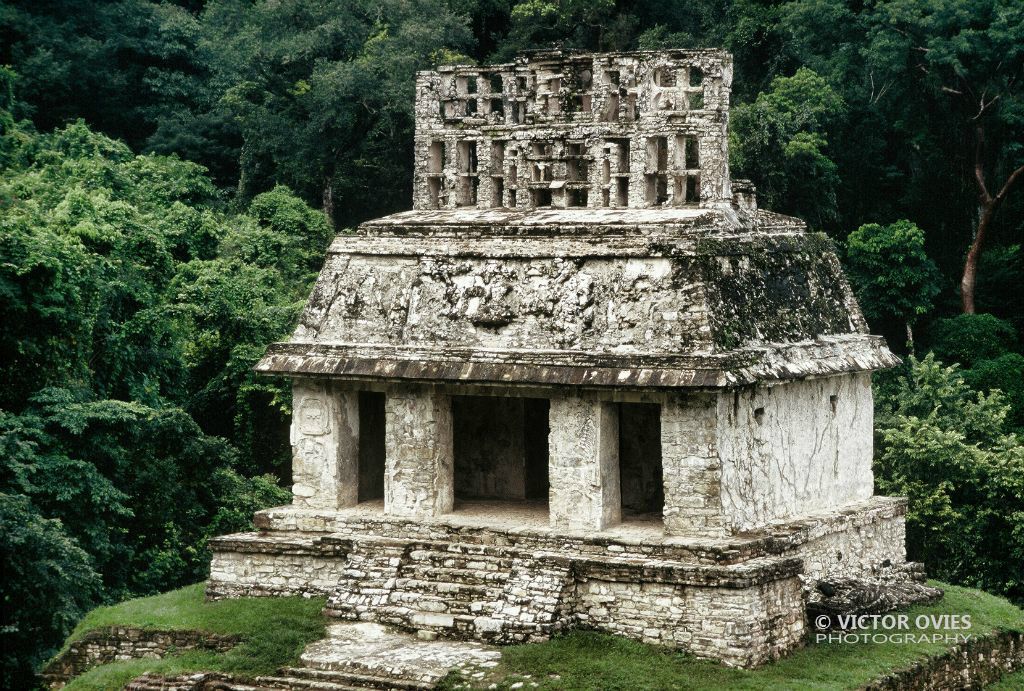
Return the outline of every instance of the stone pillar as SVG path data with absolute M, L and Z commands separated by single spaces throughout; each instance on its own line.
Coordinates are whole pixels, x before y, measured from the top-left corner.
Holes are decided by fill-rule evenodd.
M 599 530 L 621 521 L 621 505 L 618 451 L 618 408 L 616 403 L 581 397 L 551 398 L 549 438 L 550 525 L 556 529 Z
M 661 436 L 664 491 L 664 524 L 666 533 L 672 535 L 705 536 L 719 536 L 723 534 L 721 503 L 721 466 L 717 446 L 717 399 L 712 395 L 697 394 L 690 396 L 670 396 L 661 407 Z
M 358 392 L 338 389 L 330 383 L 298 379 L 293 385 L 293 416 L 290 435 L 293 455 L 293 503 L 298 506 L 322 509 L 337 509 L 354 505 L 358 502 L 359 417 Z
M 451 398 L 425 387 L 401 386 L 388 391 L 385 404 L 386 422 L 385 512 L 390 515 L 409 518 L 435 516 L 452 511 L 454 503 L 454 470 Z

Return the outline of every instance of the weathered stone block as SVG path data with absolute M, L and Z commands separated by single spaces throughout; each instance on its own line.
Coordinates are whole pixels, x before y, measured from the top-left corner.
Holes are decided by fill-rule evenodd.
M 621 503 L 618 458 L 618 411 L 614 403 L 583 397 L 560 397 L 551 400 L 549 444 L 550 519 L 552 527 L 563 529 L 585 529 L 600 530 L 621 520 Z
M 454 471 L 451 398 L 428 388 L 406 387 L 391 391 L 386 399 L 386 445 L 385 512 L 390 515 L 408 517 L 439 515 L 451 511 L 454 503 Z

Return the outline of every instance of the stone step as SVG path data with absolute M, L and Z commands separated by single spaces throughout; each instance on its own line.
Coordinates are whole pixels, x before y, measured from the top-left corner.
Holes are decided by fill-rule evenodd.
M 482 611 L 485 605 L 500 599 L 503 583 L 477 584 L 465 584 L 402 577 L 395 579 L 392 589 L 357 588 L 351 592 L 337 591 L 328 601 L 323 611 L 326 616 L 343 619 L 357 619 L 368 608 L 374 610 L 382 603 L 433 612 L 446 613 L 473 614 Z
M 500 658 L 500 651 L 481 643 L 452 640 L 438 636 L 434 641 L 426 636 L 409 636 L 410 627 L 404 625 L 398 630 L 378 622 L 354 622 L 329 625 L 326 638 L 308 644 L 300 657 L 300 666 L 279 669 L 277 676 L 302 678 L 320 682 L 345 684 L 367 688 L 388 688 L 410 691 L 433 688 L 453 669 L 461 669 L 471 673 L 476 670 L 494 667 Z M 410 614 L 410 610 L 402 608 L 389 608 L 398 613 Z
M 450 639 L 493 641 L 497 639 L 507 639 L 511 633 L 520 633 L 527 635 L 534 632 L 535 627 L 497 619 L 486 614 L 454 614 L 430 612 L 403 607 L 389 606 L 377 609 L 376 618 L 379 622 L 410 631 L 434 633 Z
M 349 684 L 281 676 L 263 676 L 256 679 L 261 688 L 277 690 L 307 689 L 311 691 L 362 691 L 366 689 L 387 689 L 392 687 L 386 686 L 358 686 Z
M 506 556 L 516 549 L 510 546 L 458 540 L 454 537 L 437 540 L 417 540 L 406 543 L 413 549 L 422 549 L 431 550 L 438 549 L 463 553 L 475 553 L 502 556 Z
M 453 582 L 442 579 L 429 578 L 427 579 L 401 576 L 395 579 L 393 591 L 421 592 L 427 594 L 433 594 L 462 599 L 474 599 L 485 598 L 494 593 L 499 593 L 504 583 L 491 583 L 473 584 Z
M 399 591 L 391 593 L 388 602 L 390 606 L 401 607 L 430 613 L 453 614 L 473 614 L 477 611 L 472 608 L 474 603 L 479 603 L 478 609 L 489 601 L 484 597 L 456 599 L 442 594 L 433 594 L 416 591 Z
M 397 605 L 389 605 L 377 609 L 377 618 L 380 622 L 400 627 L 409 630 L 422 631 L 431 631 L 448 635 L 462 631 L 475 631 L 474 621 L 479 615 L 427 611 L 412 607 Z
M 344 687 L 360 689 L 393 689 L 403 691 L 421 691 L 433 688 L 433 685 L 427 682 L 363 673 L 346 670 L 336 670 L 318 669 L 306 667 L 286 667 L 279 670 L 276 679 L 286 679 L 295 684 L 295 688 L 321 688 L 310 684 L 336 684 Z
M 415 542 L 408 545 L 409 553 L 421 552 L 428 553 L 444 553 L 454 555 L 474 555 L 482 558 L 505 559 L 512 559 L 517 551 L 509 547 L 503 546 L 462 542 Z
M 402 566 L 402 571 L 421 566 L 474 570 L 479 572 L 506 573 L 511 569 L 514 560 L 509 557 L 498 557 L 476 554 L 462 554 L 457 552 L 414 550 L 409 553 L 408 558 Z
M 482 585 L 496 587 L 502 587 L 508 580 L 510 576 L 508 570 L 496 571 L 480 571 L 476 569 L 462 568 L 453 568 L 416 563 L 403 567 L 402 578 L 406 577 L 424 580 L 471 585 Z

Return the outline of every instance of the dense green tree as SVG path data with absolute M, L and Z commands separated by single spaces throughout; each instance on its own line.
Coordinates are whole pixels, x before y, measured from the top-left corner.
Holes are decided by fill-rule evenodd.
M 46 130 L 83 118 L 93 127 L 140 148 L 155 129 L 157 118 L 183 99 L 193 99 L 205 77 L 197 52 L 194 18 L 183 7 L 146 0 L 113 0 L 101 3 L 88 0 L 10 0 L 0 5 L 0 64 L 9 64 L 21 75 L 20 96 L 30 108 L 37 126 Z
M 959 264 L 963 309 L 971 312 L 978 257 L 988 241 L 1004 232 L 1019 231 L 1023 195 L 1011 195 L 1024 163 L 1024 11 L 1015 0 L 904 0 L 858 5 L 839 0 L 794 0 L 785 6 L 783 22 L 793 39 L 791 47 L 802 62 L 827 78 L 853 108 L 849 121 L 864 123 L 855 137 L 845 137 L 844 153 L 837 157 L 841 177 L 852 193 L 844 206 L 848 214 L 856 203 L 874 205 L 874 218 L 910 217 L 929 230 L 929 241 L 941 266 L 952 271 Z M 997 216 L 996 210 L 1008 204 L 1013 210 Z
M 844 117 L 846 108 L 842 98 L 823 78 L 806 68 L 801 68 L 791 77 L 779 77 L 773 80 L 770 91 L 762 93 L 752 104 L 739 106 L 734 109 L 730 139 L 731 164 L 738 173 L 752 178 L 765 205 L 774 209 L 799 215 L 818 228 L 838 218 L 837 189 L 839 184 L 838 169 L 828 152 L 830 133 Z
M 1018 435 L 1024 434 L 1024 356 L 1016 352 L 1008 352 L 993 358 L 976 361 L 972 367 L 963 371 L 964 380 L 974 389 L 988 393 L 994 390 L 1000 390 L 1010 408 L 1007 424 L 1014 428 Z
M 18 127 L 8 146 L 0 188 L 0 313 L 6 327 L 0 336 L 0 374 L 7 383 L 0 398 L 0 491 L 25 530 L 6 529 L 4 551 L 20 549 L 12 567 L 24 575 L 67 567 L 38 580 L 56 593 L 50 601 L 32 601 L 33 612 L 14 608 L 4 675 L 22 675 L 68 632 L 81 611 L 94 603 L 167 589 L 203 578 L 208 564 L 207 539 L 219 531 L 248 528 L 253 510 L 286 502 L 289 495 L 266 470 L 282 476 L 288 458 L 285 391 L 280 381 L 256 379 L 251 369 L 267 344 L 289 333 L 332 234 L 323 215 L 280 187 L 254 198 L 245 213 L 229 213 L 202 166 L 172 157 L 135 155 L 126 145 L 98 134 L 80 122 L 44 135 Z M 13 581 L 29 595 L 36 592 L 22 580 Z M 62 589 L 80 587 L 79 596 L 65 596 Z
M 411 195 L 412 132 L 415 70 L 428 67 L 445 49 L 460 49 L 472 41 L 464 19 L 453 14 L 441 0 L 330 1 L 316 4 L 297 0 L 258 4 L 240 0 L 220 0 L 209 3 L 203 15 L 205 34 L 218 48 L 214 66 L 217 81 L 224 85 L 223 103 L 239 122 L 245 141 L 241 156 L 240 194 L 244 200 L 278 182 L 289 186 L 306 199 L 317 202 L 331 221 L 338 219 L 348 223 L 406 206 Z
M 511 59 L 518 51 L 531 48 L 588 48 L 596 50 L 607 50 L 613 47 L 625 47 L 617 42 L 625 28 L 616 25 L 619 17 L 614 0 L 524 0 L 511 7 L 509 31 L 502 44 L 501 51 L 497 58 Z
M 992 245 L 982 256 L 978 276 L 977 297 L 977 307 L 980 312 L 992 314 L 1013 324 L 1021 340 L 1024 340 L 1024 260 L 1024 254 L 1021 244 Z
M 909 356 L 907 366 L 883 378 L 877 392 L 875 473 L 878 493 L 908 497 L 907 530 L 908 558 L 925 562 L 931 576 L 1003 594 L 1020 602 L 1024 595 L 1024 446 L 1005 426 L 1009 409 L 1000 393 L 980 394 L 969 387 L 955 367 L 945 367 L 930 354 L 923 361 Z
M 945 168 L 947 175 L 968 174 L 966 183 L 974 188 L 976 214 L 971 232 L 960 284 L 963 312 L 975 312 L 975 285 L 979 258 L 992 228 L 994 216 L 1024 174 L 1024 41 L 1024 7 L 1013 0 L 976 0 L 967 4 L 954 0 L 895 0 L 879 4 L 869 19 L 868 65 L 877 69 L 882 78 L 898 83 L 897 94 L 918 111 L 918 117 L 942 118 L 943 134 L 949 133 L 957 150 L 948 152 L 964 162 L 967 171 Z
M 940 276 L 937 267 L 924 251 L 925 233 L 910 221 L 903 220 L 886 226 L 875 224 L 863 225 L 848 236 L 846 246 L 847 271 L 865 316 L 876 329 L 889 320 L 894 320 L 903 325 L 908 343 L 913 344 L 912 324 L 932 309 L 932 301 L 940 291 Z
M 155 407 L 171 400 L 196 416 L 207 433 L 225 436 L 238 444 L 253 471 L 278 468 L 286 452 L 278 383 L 255 378 L 251 368 L 266 344 L 289 332 L 332 233 L 323 217 L 282 187 L 254 198 L 246 215 L 222 214 L 217 191 L 197 164 L 159 156 L 136 156 L 126 147 L 79 124 L 36 138 L 20 150 L 21 163 L 10 169 L 0 185 L 0 194 L 13 201 L 1 217 L 0 314 L 10 326 L 0 337 L 0 373 L 12 384 L 3 390 L 0 407 L 20 411 L 36 390 L 71 382 L 104 397 L 138 401 Z
M 941 361 L 954 362 L 970 368 L 978 361 L 994 359 L 1018 349 L 1018 337 L 1011 323 L 988 314 L 978 314 L 972 315 L 962 314 L 952 318 L 937 319 L 931 325 L 927 342 L 928 347 Z
M 5 568 L 0 584 L 0 602 L 3 606 L 0 615 L 0 686 L 6 689 L 27 689 L 36 687 L 34 675 L 37 668 L 60 644 L 79 618 L 99 601 L 101 580 L 92 568 L 89 555 L 65 534 L 60 521 L 42 517 L 26 497 L 0 491 L 0 558 Z

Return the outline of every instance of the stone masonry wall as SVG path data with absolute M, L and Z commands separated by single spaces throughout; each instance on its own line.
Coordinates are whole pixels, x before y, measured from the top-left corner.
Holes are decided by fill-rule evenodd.
M 871 468 L 873 411 L 869 372 L 789 382 L 773 387 L 761 386 L 720 394 L 718 401 L 718 452 L 721 464 L 721 498 L 724 523 L 734 532 L 748 531 L 771 522 L 865 500 L 873 494 L 873 476 Z
M 223 652 L 235 646 L 240 641 L 237 636 L 185 630 L 179 631 L 150 630 L 128 627 L 107 627 L 89 632 L 82 638 L 71 643 L 67 650 L 46 666 L 42 673 L 43 680 L 52 688 L 62 688 L 68 681 L 93 667 L 115 661 L 145 658 L 158 659 L 168 654 L 185 650 L 200 649 Z
M 900 565 L 906 563 L 905 530 L 905 519 L 902 508 L 893 507 L 890 511 L 881 512 L 869 521 L 855 515 L 848 516 L 845 525 L 833 525 L 828 533 L 812 528 L 812 534 L 819 533 L 798 548 L 796 554 L 804 560 L 803 573 L 806 579 L 849 578 L 857 577 L 866 578 L 876 577 L 893 565 Z
M 664 488 L 664 529 L 669 535 L 720 536 L 724 534 L 720 496 L 721 468 L 717 446 L 716 398 L 711 394 L 669 395 L 662 407 L 661 436 L 662 467 Z
M 743 589 L 690 587 L 667 583 L 585 580 L 577 585 L 577 625 L 621 635 L 647 643 L 684 649 L 697 656 L 719 659 L 731 665 L 754 666 L 779 657 L 799 643 L 804 633 L 803 602 L 799 578 L 787 578 Z
M 303 595 L 308 596 L 326 596 L 333 592 L 342 578 L 347 565 L 348 544 L 327 541 L 318 537 L 263 536 L 257 532 L 218 537 L 214 552 L 206 593 L 208 598 L 217 599 L 226 597 Z
M 802 635 L 804 606 L 800 590 L 806 580 L 836 575 L 869 577 L 904 563 L 903 524 L 905 501 L 875 498 L 846 509 L 773 525 L 768 533 L 758 537 L 656 541 L 621 539 L 584 530 L 563 532 L 449 526 L 436 520 L 403 520 L 370 514 L 346 519 L 339 513 L 315 515 L 307 509 L 277 509 L 260 515 L 259 524 L 271 530 L 216 539 L 208 596 L 329 594 L 328 613 L 345 618 L 370 620 L 441 635 L 509 643 L 540 639 L 571 626 L 594 628 L 747 666 L 759 664 L 796 645 Z
M 1002 676 L 1024 669 L 1024 632 L 999 631 L 952 647 L 946 652 L 919 662 L 905 669 L 890 674 L 864 687 L 863 691 L 926 691 L 968 689 L 982 689 L 998 681 Z

